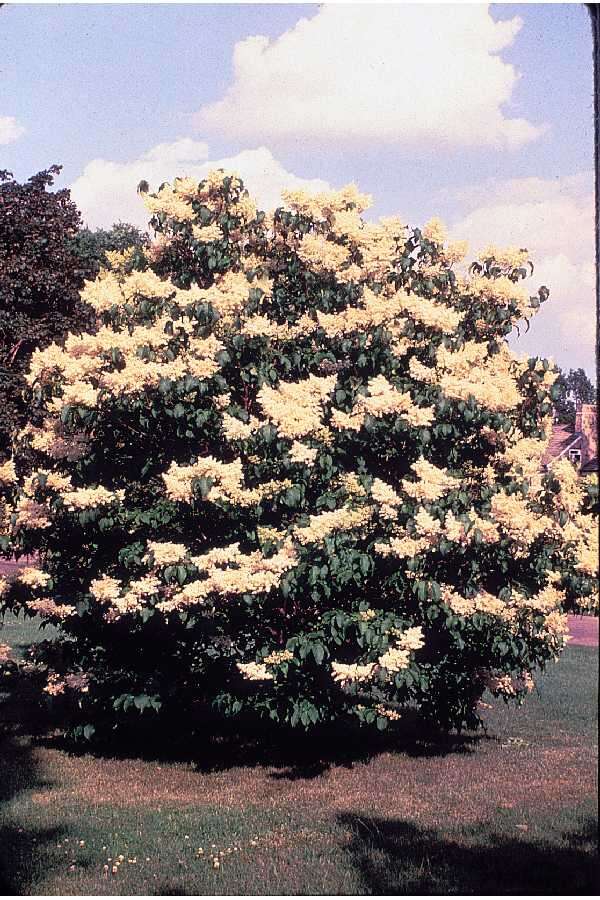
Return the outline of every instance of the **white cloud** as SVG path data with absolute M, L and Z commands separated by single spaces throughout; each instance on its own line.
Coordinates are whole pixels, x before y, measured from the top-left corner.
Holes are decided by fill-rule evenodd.
M 0 116 L 0 145 L 6 145 L 16 141 L 25 134 L 26 129 L 19 123 L 15 117 L 9 116 Z
M 234 79 L 223 98 L 202 108 L 195 119 L 200 128 L 243 140 L 316 139 L 346 140 L 362 139 L 411 144 L 432 143 L 450 146 L 482 146 L 515 148 L 536 138 L 546 129 L 519 118 L 509 118 L 502 107 L 510 101 L 520 74 L 500 57 L 499 52 L 512 44 L 523 23 L 518 17 L 495 23 L 486 4 L 432 6 L 428 4 L 354 5 L 325 5 L 310 19 L 304 18 L 274 41 L 264 36 L 253 36 L 236 43 L 233 53 Z
M 535 268 L 533 277 L 527 280 L 532 296 L 543 283 L 550 289 L 550 299 L 532 320 L 530 331 L 511 341 L 516 352 L 553 357 L 563 368 L 583 366 L 592 377 L 595 369 L 595 252 L 594 248 L 595 218 L 593 176 L 590 172 L 575 176 L 551 180 L 536 178 L 492 181 L 458 195 L 459 202 L 465 202 L 473 208 L 452 227 L 452 236 L 469 239 L 472 258 L 485 245 L 491 243 L 501 246 L 514 245 L 528 249 Z
M 148 213 L 137 195 L 137 185 L 143 179 L 149 182 L 151 190 L 157 189 L 162 181 L 171 181 L 177 176 L 188 176 L 202 179 L 211 169 L 222 168 L 239 173 L 249 191 L 262 208 L 269 209 L 279 204 L 281 189 L 286 188 L 303 188 L 310 191 L 320 191 L 328 188 L 328 183 L 318 179 L 303 179 L 286 170 L 265 146 L 243 151 L 232 157 L 218 160 L 210 160 L 208 144 L 183 138 L 172 143 L 158 144 L 136 160 L 129 162 L 118 162 L 101 159 L 93 160 L 85 166 L 83 174 L 71 184 L 71 196 L 81 210 L 85 222 L 91 227 L 109 227 L 118 220 L 129 222 L 146 228 L 148 219 Z

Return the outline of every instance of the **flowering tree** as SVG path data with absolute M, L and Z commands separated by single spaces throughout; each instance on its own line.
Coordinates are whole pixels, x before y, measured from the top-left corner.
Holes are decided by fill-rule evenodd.
M 96 331 L 34 353 L 29 377 L 38 416 L 18 437 L 13 459 L 3 466 L 5 552 L 39 553 L 40 566 L 25 568 L 4 590 L 4 606 L 41 615 L 60 627 L 60 637 L 44 646 L 48 693 L 75 699 L 79 733 L 114 727 L 148 708 L 200 722 L 205 715 L 253 714 L 297 727 L 351 718 L 382 728 L 409 709 L 444 727 L 476 724 L 476 706 L 485 688 L 520 700 L 532 686 L 531 671 L 559 655 L 566 635 L 565 602 L 592 594 L 597 563 L 593 512 L 597 488 L 562 460 L 543 474 L 540 463 L 550 425 L 554 370 L 546 360 L 514 358 L 504 340 L 518 320 L 529 318 L 549 292 L 531 295 L 524 285 L 527 251 L 488 249 L 469 270 L 454 271 L 467 249 L 448 242 L 439 220 L 413 230 L 394 217 L 368 224 L 361 216 L 369 201 L 353 187 L 312 197 L 289 191 L 275 214 L 259 213 L 237 177 L 217 171 L 200 183 L 182 178 L 145 197 L 157 238 L 144 254 L 110 254 L 110 264 L 81 294 L 102 322 Z M 19 463 L 23 452 L 38 454 L 39 468 L 24 478 Z

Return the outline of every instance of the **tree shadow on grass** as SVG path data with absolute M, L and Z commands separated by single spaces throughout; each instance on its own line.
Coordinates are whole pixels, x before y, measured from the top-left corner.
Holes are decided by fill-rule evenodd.
M 353 834 L 348 850 L 352 863 L 360 873 L 366 894 L 384 895 L 417 894 L 433 895 L 440 894 L 552 894 L 596 894 L 598 889 L 598 837 L 597 822 L 590 818 L 579 831 L 562 835 L 554 843 L 513 838 L 482 825 L 463 833 L 463 839 L 399 820 L 361 817 L 347 813 L 337 821 Z
M 386 752 L 420 758 L 472 753 L 482 741 L 489 740 L 483 733 L 448 734 L 425 729 L 415 723 L 403 722 L 401 728 L 381 732 L 352 726 L 315 729 L 308 733 L 248 723 L 240 728 L 237 723 L 228 728 L 222 721 L 206 723 L 204 731 L 191 734 L 177 720 L 161 727 L 143 730 L 143 720 L 131 735 L 120 734 L 117 740 L 74 743 L 59 735 L 42 740 L 42 744 L 76 755 L 90 755 L 100 758 L 123 759 L 138 759 L 146 762 L 191 764 L 200 773 L 225 771 L 235 768 L 265 767 L 275 769 L 270 777 L 277 780 L 296 780 L 317 778 L 333 766 L 351 768 L 358 763 L 365 763 Z
M 33 748 L 36 733 L 42 732 L 45 726 L 44 717 L 37 701 L 37 691 L 28 681 L 27 677 L 21 677 L 17 666 L 0 668 L 0 893 L 11 896 L 24 894 L 42 872 L 43 862 L 43 848 L 60 840 L 65 830 L 58 827 L 41 829 L 21 826 L 10 813 L 9 806 L 14 800 L 32 790 L 49 787 L 50 783 L 40 775 Z

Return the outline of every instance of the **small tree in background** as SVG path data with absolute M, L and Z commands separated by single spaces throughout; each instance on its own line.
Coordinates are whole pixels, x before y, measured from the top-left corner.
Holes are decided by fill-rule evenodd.
M 369 224 L 360 216 L 369 201 L 353 187 L 313 197 L 290 191 L 272 216 L 257 210 L 238 178 L 217 171 L 200 183 L 184 178 L 145 198 L 159 239 L 144 253 L 117 253 L 81 295 L 103 321 L 98 331 L 34 353 L 28 379 L 36 399 L 36 419 L 18 436 L 13 459 L 2 467 L 5 553 L 39 553 L 40 567 L 26 569 L 4 586 L 4 604 L 60 626 L 59 636 L 39 651 L 48 668 L 46 693 L 72 702 L 76 735 L 111 734 L 117 727 L 139 727 L 139 713 L 155 710 L 177 730 L 203 730 L 209 716 L 251 716 L 292 727 L 352 721 L 383 728 L 412 713 L 446 728 L 477 724 L 477 705 L 486 687 L 508 700 L 522 699 L 533 686 L 531 671 L 558 656 L 565 642 L 567 604 L 594 594 L 597 557 L 594 479 L 581 480 L 564 459 L 543 474 L 540 462 L 551 426 L 556 373 L 546 360 L 514 358 L 504 340 L 518 320 L 530 317 L 549 294 L 526 290 L 527 251 L 487 249 L 464 277 L 452 270 L 466 247 L 447 243 L 439 220 L 412 230 L 395 218 Z M 38 457 L 34 474 L 24 472 L 23 454 Z
M 85 279 L 92 279 L 97 276 L 101 268 L 106 268 L 109 264 L 107 254 L 113 252 L 122 252 L 131 248 L 141 250 L 149 245 L 149 236 L 136 226 L 128 223 L 118 222 L 109 229 L 98 229 L 92 230 L 86 227 L 80 229 L 73 240 L 73 248 L 81 262 L 81 266 Z
M 596 389 L 582 367 L 575 370 L 570 369 L 568 373 L 559 370 L 559 375 L 556 381 L 556 398 L 554 402 L 555 415 L 559 423 L 574 426 L 575 424 L 577 402 L 586 403 L 594 403 L 596 398 Z
M 80 260 L 71 244 L 80 226 L 80 215 L 67 190 L 49 191 L 61 167 L 53 166 L 30 178 L 25 184 L 20 184 L 6 171 L 0 172 L 0 456 L 7 451 L 11 435 L 22 427 L 28 416 L 28 401 L 24 394 L 25 385 L 24 376 L 34 349 L 46 347 L 69 331 L 78 331 L 90 326 L 94 319 L 93 311 L 81 301 L 79 293 L 84 283 Z

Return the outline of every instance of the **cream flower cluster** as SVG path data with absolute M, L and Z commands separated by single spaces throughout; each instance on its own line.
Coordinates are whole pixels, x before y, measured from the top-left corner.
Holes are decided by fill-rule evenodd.
M 382 374 L 369 380 L 367 387 L 368 395 L 358 394 L 352 411 L 348 414 L 338 410 L 332 410 L 332 422 L 337 428 L 358 431 L 362 428 L 367 414 L 377 418 L 392 414 L 399 415 L 406 419 L 412 425 L 416 427 L 427 427 L 433 422 L 435 413 L 432 408 L 416 406 L 408 392 L 404 393 L 398 390 Z
M 319 235 L 310 233 L 304 236 L 297 249 L 298 256 L 305 264 L 317 272 L 336 271 L 345 263 L 349 262 L 349 253 L 348 249 Z
M 68 604 L 58 604 L 51 598 L 36 598 L 26 602 L 26 607 L 31 613 L 55 620 L 63 620 L 75 613 L 75 607 Z
M 143 197 L 144 204 L 151 215 L 162 213 L 171 218 L 177 221 L 190 221 L 196 217 L 191 203 L 184 197 L 185 187 L 182 185 L 183 190 L 178 190 L 179 185 L 173 186 L 169 185 L 164 185 L 158 193 L 154 196 L 150 194 L 144 194 Z
M 328 337 L 334 338 L 371 331 L 375 328 L 383 326 L 394 336 L 402 335 L 408 318 L 404 315 L 406 302 L 410 300 L 409 296 L 403 291 L 398 291 L 389 295 L 382 291 L 377 293 L 365 285 L 358 306 L 349 306 L 336 313 L 324 313 L 318 310 L 316 315 L 317 321 L 313 326 L 318 325 Z M 413 342 L 408 342 L 407 348 L 413 346 Z
M 331 665 L 332 679 L 336 682 L 343 684 L 351 682 L 361 682 L 368 681 L 371 677 L 375 669 L 375 663 L 371 663 L 363 665 L 357 664 L 346 664 L 332 661 Z
M 28 424 L 17 437 L 20 442 L 29 442 L 33 449 L 46 455 L 52 460 L 70 462 L 78 460 L 85 456 L 89 446 L 89 442 L 86 435 L 80 431 L 71 432 L 67 433 L 59 417 L 45 418 L 42 428 Z
M 105 575 L 97 579 L 92 580 L 90 587 L 90 594 L 98 601 L 102 603 L 110 603 L 118 599 L 121 593 L 122 583 L 117 579 L 113 577 Z
M 221 240 L 223 237 L 222 229 L 216 224 L 212 224 L 207 226 L 202 226 L 194 225 L 192 229 L 193 237 L 200 242 L 211 242 Z
M 264 657 L 263 662 L 267 665 L 279 665 L 283 663 L 288 662 L 294 659 L 294 655 L 290 650 L 284 650 L 274 651 Z
M 438 468 L 422 457 L 412 464 L 411 468 L 419 480 L 414 482 L 403 479 L 402 484 L 403 491 L 413 498 L 419 500 L 435 501 L 442 497 L 447 492 L 456 489 L 460 486 L 460 480 L 448 475 L 447 470 Z
M 309 516 L 309 524 L 305 526 L 298 526 L 294 528 L 294 535 L 300 544 L 305 545 L 316 543 L 321 543 L 328 537 L 334 533 L 351 531 L 362 528 L 368 524 L 374 511 L 368 506 L 358 507 L 353 509 L 345 506 L 336 510 L 321 513 Z
M 9 485 L 15 483 L 17 479 L 14 461 L 10 459 L 0 465 L 0 484 L 4 484 Z
M 166 613 L 200 603 L 205 603 L 209 598 L 235 596 L 247 593 L 252 594 L 267 593 L 278 587 L 284 574 L 294 568 L 298 561 L 293 545 L 288 541 L 273 556 L 266 556 L 260 551 L 245 553 L 241 552 L 238 543 L 220 548 L 215 548 L 199 556 L 191 556 L 190 560 L 202 577 L 185 584 L 182 589 L 169 598 L 158 603 L 157 608 Z
M 69 336 L 63 348 L 54 345 L 35 353 L 27 379 L 29 383 L 55 381 L 58 377 L 63 396 L 54 398 L 49 407 L 56 415 L 67 405 L 95 407 L 103 390 L 113 395 L 134 394 L 151 387 L 156 387 L 163 378 L 178 379 L 188 375 L 203 379 L 211 377 L 220 368 L 215 358 L 223 349 L 223 345 L 214 334 L 204 338 L 194 337 L 192 323 L 185 319 L 174 321 L 167 315 L 159 317 L 151 326 L 141 326 L 119 332 L 107 327 L 100 328 L 94 335 Z M 185 350 L 179 348 L 178 355 L 172 358 L 172 338 L 168 331 L 168 325 L 187 334 Z M 114 368 L 112 357 L 114 351 L 121 351 L 123 363 L 119 368 Z M 152 358 L 146 358 L 139 354 L 144 349 L 152 352 Z
M 422 230 L 423 236 L 428 240 L 438 244 L 444 244 L 447 239 L 447 229 L 443 222 L 439 218 L 434 217 L 425 224 Z
M 156 566 L 167 566 L 176 564 L 183 560 L 187 553 L 187 547 L 182 544 L 170 542 L 165 542 L 147 541 L 148 553 L 146 558 L 150 557 L 153 559 Z
M 379 506 L 380 515 L 384 518 L 394 519 L 396 516 L 397 508 L 402 505 L 402 499 L 393 487 L 380 479 L 374 478 L 371 488 L 371 497 Z
M 100 603 L 106 606 L 104 617 L 107 621 L 112 622 L 116 621 L 126 614 L 139 612 L 144 605 L 143 600 L 149 596 L 159 594 L 162 584 L 155 575 L 147 575 L 133 581 L 125 588 L 120 580 L 106 575 L 92 581 L 89 590 L 90 594 Z
M 277 389 L 264 385 L 258 393 L 258 400 L 265 416 L 276 425 L 280 435 L 292 439 L 305 437 L 319 432 L 323 425 L 324 405 L 335 386 L 337 376 L 318 377 L 311 374 L 307 379 L 299 382 L 280 382 Z
M 516 441 L 507 447 L 504 452 L 496 455 L 494 462 L 495 466 L 506 468 L 507 475 L 521 475 L 531 480 L 537 480 L 541 470 L 541 461 L 548 443 L 547 439 L 542 440 L 531 438 L 526 438 L 519 436 Z
M 384 654 L 379 657 L 378 664 L 390 674 L 400 671 L 409 667 L 412 653 L 418 650 L 424 646 L 424 640 L 422 628 L 418 626 L 408 628 L 404 632 L 399 632 L 395 641 Z
M 64 694 L 66 687 L 78 693 L 87 693 L 89 690 L 89 677 L 86 673 L 79 672 L 75 673 L 69 673 L 62 677 L 55 673 L 49 673 L 47 683 L 43 690 L 50 695 L 53 696 Z
M 382 704 L 377 704 L 374 708 L 376 713 L 380 716 L 387 719 L 391 721 L 399 721 L 402 717 L 400 713 L 387 707 Z
M 423 297 L 406 295 L 402 303 L 403 310 L 410 318 L 426 327 L 445 334 L 453 334 L 463 319 L 464 314 L 440 302 Z
M 375 542 L 374 547 L 375 551 L 380 555 L 386 557 L 392 556 L 402 559 L 413 558 L 426 549 L 430 547 L 430 541 L 426 539 L 413 537 L 410 535 L 392 537 L 388 542 Z
M 506 674 L 490 673 L 486 679 L 486 686 L 491 693 L 497 696 L 508 698 L 512 697 L 520 693 L 531 693 L 535 688 L 535 683 L 533 678 L 528 671 L 524 670 L 518 675 L 514 676 Z
M 274 676 L 267 668 L 264 664 L 254 662 L 244 663 L 236 663 L 237 668 L 244 678 L 250 681 L 266 681 L 273 680 Z
M 318 450 L 316 448 L 312 448 L 299 441 L 294 441 L 290 449 L 290 458 L 293 462 L 311 467 L 314 463 L 318 454 Z
M 72 511 L 106 506 L 122 502 L 125 495 L 125 490 L 110 491 L 100 485 L 95 488 L 82 488 L 66 491 L 60 494 L 66 508 Z
M 478 613 L 494 616 L 509 626 L 517 634 L 522 622 L 540 614 L 544 616 L 543 630 L 552 641 L 564 635 L 563 626 L 566 622 L 566 618 L 560 610 L 565 598 L 564 592 L 558 590 L 550 583 L 530 597 L 513 590 L 509 599 L 503 600 L 484 590 L 479 590 L 473 597 L 465 597 L 456 589 L 448 585 L 442 585 L 442 599 L 455 615 L 468 618 Z
M 241 329 L 241 333 L 249 337 L 269 338 L 283 343 L 295 340 L 299 337 L 309 335 L 315 331 L 318 323 L 305 313 L 293 324 L 286 323 L 280 324 L 265 315 L 255 314 L 244 319 Z
M 265 423 L 250 415 L 248 422 L 244 422 L 236 417 L 223 412 L 222 419 L 222 423 L 223 431 L 228 441 L 235 441 L 248 440 Z
M 104 269 L 96 280 L 86 282 L 81 294 L 81 300 L 88 304 L 98 313 L 107 311 L 114 307 L 121 307 L 137 298 L 159 300 L 165 300 L 175 294 L 175 288 L 170 282 L 160 279 L 150 268 L 143 272 L 135 271 L 124 277 L 117 273 Z
M 44 588 L 48 584 L 51 579 L 50 575 L 39 568 L 27 566 L 17 571 L 16 580 L 26 586 L 35 588 L 38 587 Z
M 507 412 L 515 408 L 522 400 L 516 380 L 520 370 L 518 362 L 505 346 L 493 356 L 488 356 L 486 345 L 471 341 L 466 343 L 459 351 L 452 351 L 444 347 L 438 348 L 436 366 L 432 367 L 425 366 L 414 357 L 410 360 L 409 367 L 411 376 L 421 382 L 438 385 L 446 396 L 451 399 L 468 401 L 471 397 L 480 405 L 492 411 Z
M 211 456 L 199 459 L 196 463 L 189 465 L 180 465 L 173 462 L 167 472 L 162 475 L 168 497 L 172 500 L 191 503 L 196 496 L 193 489 L 194 480 L 201 478 L 210 479 L 212 483 L 206 494 L 204 499 L 214 503 L 225 502 L 242 507 L 254 506 L 265 498 L 274 496 L 291 486 L 291 482 L 286 479 L 278 481 L 270 481 L 253 488 L 245 487 L 243 465 L 240 459 L 230 463 L 224 463 Z
M 448 354 L 438 351 L 438 370 L 442 373 L 438 383 L 446 397 L 458 400 L 467 400 L 472 397 L 480 406 L 493 411 L 506 412 L 515 408 L 522 400 L 516 380 L 518 373 L 515 359 L 505 347 L 492 357 L 478 357 L 470 346 L 466 354 L 460 353 L 457 358 L 452 354 Z M 469 357 L 472 363 L 469 367 Z
M 362 280 L 371 279 L 377 282 L 384 281 L 388 272 L 394 268 L 407 236 L 406 226 L 396 217 L 381 218 L 378 223 L 365 223 L 361 233 L 358 237 L 357 244 L 361 258 L 361 265 L 358 272 L 354 276 L 354 280 Z
M 34 530 L 47 528 L 52 524 L 49 507 L 47 505 L 23 496 L 17 501 L 16 508 L 16 527 Z
M 491 514 L 492 518 L 506 535 L 525 548 L 529 547 L 538 537 L 546 532 L 551 532 L 553 528 L 553 521 L 548 517 L 532 510 L 525 499 L 518 494 L 510 494 L 500 491 L 493 496 L 491 502 Z
M 584 493 L 583 486 L 579 478 L 576 468 L 572 465 L 568 459 L 562 458 L 553 462 L 550 467 L 550 471 L 553 477 L 558 481 L 560 488 L 558 495 L 555 495 L 554 502 L 557 507 L 573 517 L 580 509 Z
M 504 269 L 513 269 L 525 266 L 529 258 L 528 250 L 511 246 L 503 248 L 499 248 L 493 245 L 487 245 L 478 254 L 479 259 L 484 260 L 491 259 L 500 267 Z
M 281 195 L 286 206 L 296 212 L 314 219 L 322 219 L 329 218 L 335 220 L 336 214 L 355 208 L 359 213 L 364 211 L 372 205 L 371 195 L 361 194 L 353 183 L 337 191 L 328 191 L 313 195 L 301 190 L 283 190 Z
M 474 541 L 476 530 L 479 532 L 484 543 L 494 543 L 500 541 L 500 533 L 496 523 L 477 514 L 475 510 L 471 509 L 460 519 L 456 518 L 451 510 L 446 513 L 444 522 L 446 539 L 451 542 L 466 545 Z
M 468 283 L 468 289 L 473 295 L 495 307 L 506 307 L 513 303 L 516 307 L 519 315 L 523 317 L 530 317 L 534 312 L 528 291 L 522 284 L 514 282 L 505 276 L 490 279 L 482 276 L 473 275 Z
M 391 674 L 398 672 L 409 667 L 411 655 L 409 649 L 391 646 L 378 660 L 379 665 L 387 670 Z

